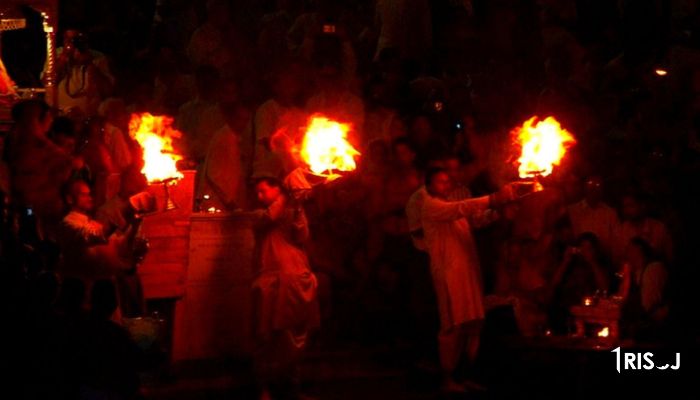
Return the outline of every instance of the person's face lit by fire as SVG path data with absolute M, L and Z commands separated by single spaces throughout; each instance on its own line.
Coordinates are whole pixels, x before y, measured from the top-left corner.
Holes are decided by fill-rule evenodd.
M 602 200 L 603 195 L 603 191 L 602 180 L 598 177 L 591 177 L 586 181 L 585 186 L 585 191 L 586 201 L 589 205 L 594 207 L 598 205 Z
M 72 210 L 83 213 L 87 213 L 92 210 L 94 205 L 93 200 L 89 186 L 84 182 L 77 182 L 72 185 L 67 201 Z
M 453 188 L 453 184 L 451 179 L 447 172 L 439 172 L 433 176 L 428 188 L 429 192 L 434 196 L 441 198 L 446 199 Z
M 281 190 L 278 186 L 272 185 L 266 181 L 261 181 L 256 185 L 256 189 L 257 197 L 260 202 L 266 206 L 269 206 L 275 202 L 281 195 Z

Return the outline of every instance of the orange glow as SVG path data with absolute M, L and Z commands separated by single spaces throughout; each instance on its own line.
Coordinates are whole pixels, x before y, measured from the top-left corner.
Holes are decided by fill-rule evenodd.
M 607 327 L 603 327 L 597 334 L 598 337 L 605 338 L 609 336 L 609 328 Z
M 361 154 L 347 141 L 348 133 L 352 127 L 348 124 L 337 122 L 317 114 L 310 118 L 299 153 L 302 159 L 313 173 L 320 175 L 327 173 L 329 177 L 334 176 L 333 171 L 352 171 L 356 169 L 355 157 Z
M 182 156 L 174 153 L 172 144 L 174 139 L 181 137 L 181 132 L 172 128 L 173 118 L 165 116 L 155 116 L 148 113 L 141 114 L 132 114 L 129 126 L 129 133 L 131 137 L 139 143 L 143 150 L 143 157 L 144 165 L 141 171 L 146 177 L 149 183 L 161 182 L 173 179 L 181 179 L 183 176 L 177 169 L 176 165 L 177 161 L 182 160 Z
M 15 84 L 12 80 L 7 72 L 3 63 L 0 58 L 0 96 L 5 96 L 16 95 Z
M 656 75 L 661 76 L 665 76 L 669 73 L 666 70 L 662 69 L 656 69 L 655 71 Z
M 559 123 L 552 117 L 548 117 L 542 121 L 537 121 L 537 117 L 532 117 L 512 132 L 517 143 L 522 149 L 521 154 L 518 160 L 519 166 L 518 170 L 520 178 L 533 178 L 550 175 L 553 170 L 554 165 L 559 165 L 568 148 L 576 142 L 571 133 L 561 127 Z

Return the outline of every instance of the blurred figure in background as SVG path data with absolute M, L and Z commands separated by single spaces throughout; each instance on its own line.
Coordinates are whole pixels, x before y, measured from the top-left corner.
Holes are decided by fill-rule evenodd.
M 197 96 L 179 108 L 175 124 L 183 134 L 182 141 L 183 150 L 187 157 L 196 162 L 201 163 L 204 159 L 213 135 L 225 124 L 225 119 L 221 112 L 219 104 L 220 96 L 220 74 L 214 67 L 206 65 L 197 68 L 195 75 L 197 91 Z
M 610 289 L 611 279 L 611 269 L 602 251 L 597 237 L 590 232 L 579 235 L 575 246 L 568 247 L 561 263 L 555 272 L 550 283 L 552 310 L 550 319 L 553 327 L 558 332 L 566 332 L 566 324 L 570 306 L 581 304 L 583 297 L 602 292 L 606 292 Z
M 306 102 L 306 110 L 310 113 L 321 113 L 333 119 L 346 123 L 352 124 L 353 128 L 362 135 L 360 131 L 364 127 L 365 117 L 364 104 L 362 99 L 352 93 L 346 81 L 343 80 L 342 71 L 342 65 L 339 59 L 322 59 L 316 65 L 315 75 L 317 86 L 317 92 Z
M 70 29 L 65 32 L 63 39 L 63 47 L 58 48 L 56 65 L 57 77 L 58 106 L 62 111 L 86 117 L 96 114 L 100 101 L 111 93 L 114 85 L 114 79 L 109 70 L 106 58 L 100 53 L 90 49 L 87 36 L 76 30 Z
M 628 334 L 633 337 L 657 337 L 662 331 L 669 314 L 669 305 L 666 293 L 668 278 L 668 270 L 655 254 L 653 249 L 643 238 L 635 237 L 629 243 L 626 250 L 625 259 L 621 272 L 622 280 L 619 293 L 625 300 L 623 315 L 624 328 L 628 330 Z
M 422 60 L 428 55 L 432 45 L 431 7 L 427 0 L 381 0 L 376 2 L 375 24 L 379 34 L 375 56 L 375 61 L 384 49 L 391 48 L 397 49 L 402 59 Z
M 507 298 L 512 296 L 515 300 L 514 308 L 516 320 L 521 334 L 527 337 L 534 336 L 542 333 L 542 329 L 546 324 L 547 318 L 546 309 L 548 304 L 547 294 L 548 282 L 545 269 L 548 263 L 538 242 L 529 238 L 512 239 L 507 243 L 502 245 L 498 262 L 496 266 L 494 294 Z
M 243 147 L 241 134 L 250 115 L 248 110 L 239 106 L 228 110 L 224 114 L 226 118 L 226 123 L 213 137 L 206 156 L 202 170 L 202 174 L 196 196 L 197 199 L 202 199 L 202 212 L 212 208 L 225 211 L 232 211 L 236 209 L 245 209 L 247 202 L 247 193 L 245 167 L 247 159 L 243 156 Z
M 271 79 L 273 97 L 258 107 L 254 114 L 246 133 L 247 137 L 253 138 L 253 156 L 251 173 L 253 178 L 268 176 L 279 177 L 283 172 L 282 158 L 273 152 L 271 140 L 274 135 L 278 133 L 290 137 L 294 137 L 296 129 L 306 123 L 304 114 L 299 106 L 303 89 L 301 77 L 303 70 L 300 64 L 291 61 L 288 65 L 278 66 L 272 74 Z
M 627 248 L 627 244 L 635 237 L 639 237 L 645 240 L 651 247 L 653 251 L 667 263 L 672 263 L 674 256 L 673 242 L 669 232 L 664 223 L 656 219 L 650 217 L 648 213 L 648 200 L 642 194 L 636 193 L 629 193 L 624 196 L 622 200 L 622 207 L 623 221 L 617 235 L 616 259 L 621 260 Z
M 100 104 L 99 110 L 99 114 L 104 120 L 103 133 L 102 140 L 113 162 L 114 167 L 118 172 L 123 172 L 132 164 L 132 156 L 129 144 L 128 131 L 129 115 L 126 110 L 126 107 L 122 99 L 116 98 L 108 98 Z
M 82 159 L 66 152 L 66 149 L 59 147 L 50 140 L 47 135 L 54 119 L 47 103 L 37 100 L 27 100 L 14 105 L 12 112 L 15 125 L 10 137 L 8 159 L 12 175 L 12 186 L 15 199 L 20 204 L 31 208 L 38 219 L 40 227 L 49 229 L 60 221 L 63 208 L 61 197 L 61 186 L 68 181 L 74 172 L 84 166 Z
M 619 221 L 616 211 L 611 207 L 604 203 L 603 198 L 604 193 L 603 182 L 601 178 L 597 176 L 592 176 L 585 181 L 585 198 L 579 202 L 572 205 L 568 206 L 567 213 L 573 229 L 573 234 L 577 237 L 586 232 L 590 232 L 596 235 L 600 242 L 601 248 L 608 256 L 611 256 L 619 226 Z

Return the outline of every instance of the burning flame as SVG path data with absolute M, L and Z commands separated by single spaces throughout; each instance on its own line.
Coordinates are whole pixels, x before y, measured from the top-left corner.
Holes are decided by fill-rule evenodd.
M 599 332 L 598 330 L 597 336 L 600 337 L 605 338 L 609 336 L 609 328 L 607 327 L 603 327 Z
M 661 76 L 666 76 L 668 73 L 668 71 L 664 69 L 656 69 L 655 71 L 656 75 Z
M 351 171 L 356 169 L 355 157 L 361 154 L 346 140 L 351 127 L 347 124 L 334 121 L 319 115 L 313 115 L 309 121 L 300 151 L 300 156 L 313 173 L 320 175 L 326 172 L 332 177 L 334 171 Z
M 129 126 L 129 133 L 131 137 L 139 143 L 143 150 L 143 157 L 144 165 L 141 171 L 146 177 L 149 183 L 166 181 L 184 177 L 177 169 L 176 165 L 177 161 L 181 160 L 183 156 L 173 153 L 172 143 L 174 139 L 181 137 L 181 133 L 172 127 L 173 119 L 166 116 L 155 116 L 148 113 L 141 114 L 132 114 Z
M 15 84 L 12 80 L 7 72 L 3 63 L 0 58 L 0 95 L 15 95 L 16 93 L 15 88 Z
M 537 122 L 537 117 L 533 117 L 523 123 L 522 127 L 516 128 L 514 132 L 515 139 L 522 148 L 522 152 L 519 159 L 519 177 L 524 178 L 532 178 L 540 176 L 546 176 L 552 173 L 554 165 L 558 165 L 569 147 L 574 144 L 575 140 L 571 133 L 561 127 L 559 123 L 552 117 L 548 117 L 542 121 Z

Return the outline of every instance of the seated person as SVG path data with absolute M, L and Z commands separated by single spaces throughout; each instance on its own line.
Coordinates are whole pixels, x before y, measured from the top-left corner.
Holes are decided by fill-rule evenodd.
M 515 315 L 519 330 L 525 336 L 534 336 L 546 323 L 547 281 L 546 275 L 549 270 L 550 258 L 540 243 L 530 238 L 514 239 L 503 246 L 501 250 L 501 257 L 496 264 L 494 294 L 513 302 Z
M 119 207 L 111 210 L 100 210 L 99 214 L 103 216 L 100 220 L 92 219 L 93 203 L 90 187 L 83 180 L 76 180 L 68 183 L 65 188 L 64 199 L 70 211 L 63 219 L 62 224 L 61 246 L 64 253 L 64 261 L 59 271 L 63 278 L 71 277 L 81 279 L 89 290 L 91 283 L 98 279 L 110 279 L 119 274 L 131 271 L 135 264 L 135 240 L 140 221 L 138 213 L 152 211 L 155 205 L 153 197 L 147 193 L 139 193 L 131 197 Z
M 635 336 L 653 335 L 659 332 L 667 318 L 669 313 L 669 306 L 665 295 L 668 273 L 664 265 L 655 254 L 651 246 L 644 239 L 637 237 L 631 240 L 627 247 L 625 260 L 621 273 L 622 279 L 619 294 L 624 299 L 623 318 L 623 333 Z
M 580 304 L 584 296 L 600 292 L 607 292 L 610 284 L 610 270 L 601 250 L 598 238 L 593 234 L 588 232 L 579 236 L 576 242 L 576 246 L 567 248 L 562 262 L 555 272 L 550 285 L 550 295 L 552 299 L 550 314 L 550 321 L 554 329 L 560 332 L 566 331 L 566 320 L 571 306 Z

